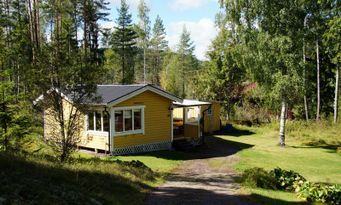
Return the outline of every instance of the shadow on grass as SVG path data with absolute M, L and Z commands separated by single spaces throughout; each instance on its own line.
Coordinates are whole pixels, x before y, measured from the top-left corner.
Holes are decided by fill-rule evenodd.
M 81 168 L 76 165 L 64 164 L 64 165 L 37 159 L 38 163 L 31 158 L 28 159 L 24 157 L 0 153 L 0 195 L 1 201 L 5 204 L 136 204 L 145 197 L 145 190 L 151 190 L 152 188 L 141 181 L 133 180 L 128 177 L 115 174 L 114 169 L 120 166 L 108 166 L 97 164 L 93 161 L 88 161 L 89 167 L 82 163 Z
M 313 141 L 303 144 L 305 145 L 299 146 L 291 146 L 294 148 L 320 148 L 329 150 L 332 153 L 336 153 L 338 149 L 341 149 L 341 144 L 340 142 L 336 142 L 332 144 L 330 143 L 328 143 L 324 140 L 321 139 Z
M 232 155 L 244 149 L 252 148 L 254 145 L 243 143 L 231 141 L 214 136 L 205 136 L 205 144 L 200 146 L 196 147 L 189 152 L 173 151 L 162 151 L 146 153 L 135 155 L 129 155 L 132 156 L 151 156 L 159 158 L 167 159 L 172 160 L 182 160 L 203 159 L 217 157 L 224 157 Z
M 225 135 L 237 137 L 244 136 L 252 135 L 256 133 L 253 132 L 248 130 L 240 129 L 233 127 L 233 125 L 232 124 L 228 124 L 226 125 L 219 131 L 215 132 L 215 134 L 220 135 Z
M 151 193 L 146 199 L 146 204 L 159 205 L 187 204 L 209 205 L 210 204 L 230 204 L 237 205 L 241 204 L 246 205 L 256 204 L 279 205 L 297 205 L 310 204 L 306 202 L 293 202 L 277 199 L 272 198 L 257 194 L 243 195 L 237 194 L 232 190 L 228 192 L 222 187 L 218 189 L 210 190 L 203 187 L 210 185 L 202 184 L 203 188 L 198 188 L 197 186 L 192 188 L 190 186 L 184 187 L 161 187 L 156 191 Z

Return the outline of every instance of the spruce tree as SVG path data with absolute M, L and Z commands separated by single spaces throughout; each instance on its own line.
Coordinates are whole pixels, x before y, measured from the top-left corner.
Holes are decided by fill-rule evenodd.
M 160 76 L 159 74 L 161 70 L 162 66 L 163 53 L 165 52 L 168 47 L 168 43 L 166 39 L 166 34 L 164 26 L 162 20 L 159 15 L 157 15 L 153 28 L 152 32 L 151 45 L 150 44 L 151 50 L 151 72 L 150 70 L 151 80 L 153 84 L 161 85 L 160 84 Z
M 184 26 L 181 34 L 180 39 L 178 46 L 178 50 L 177 51 L 180 59 L 179 59 L 181 67 L 180 70 L 180 74 L 182 82 L 181 97 L 185 98 L 187 94 L 186 85 L 188 81 L 187 75 L 188 76 L 194 69 L 194 59 L 193 52 L 195 48 L 193 44 L 193 41 L 191 40 L 189 31 L 187 30 L 185 26 Z
M 118 11 L 119 15 L 116 21 L 117 25 L 114 31 L 111 42 L 112 48 L 117 55 L 120 66 L 120 70 L 116 73 L 120 72 L 122 75 L 121 84 L 129 84 L 134 82 L 134 72 L 135 60 L 134 58 L 136 54 L 136 41 L 137 35 L 133 28 L 132 21 L 132 16 L 129 12 L 129 8 L 125 0 L 121 0 L 121 5 Z

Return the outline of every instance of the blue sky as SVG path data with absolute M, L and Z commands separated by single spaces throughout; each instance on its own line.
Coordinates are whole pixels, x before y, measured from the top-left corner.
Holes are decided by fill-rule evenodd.
M 157 15 L 160 15 L 164 23 L 167 34 L 167 39 L 171 48 L 175 49 L 177 42 L 178 44 L 180 33 L 184 24 L 191 33 L 191 37 L 195 46 L 195 55 L 200 59 L 205 59 L 205 53 L 211 41 L 217 34 L 217 30 L 214 25 L 215 14 L 219 11 L 219 5 L 217 0 L 145 0 L 150 9 L 150 15 L 152 26 Z M 115 22 L 114 22 L 117 17 L 117 9 L 120 5 L 120 0 L 109 0 L 110 4 L 109 7 L 110 9 L 109 22 L 103 22 L 101 27 L 112 28 Z M 133 20 L 137 23 L 137 7 L 140 0 L 126 0 L 130 7 L 130 10 L 133 16 Z

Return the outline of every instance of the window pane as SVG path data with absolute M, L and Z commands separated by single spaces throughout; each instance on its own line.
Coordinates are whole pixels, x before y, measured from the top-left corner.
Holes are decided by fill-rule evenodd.
M 123 130 L 123 111 L 115 111 L 115 132 L 122 132 Z
M 124 113 L 125 131 L 129 131 L 132 130 L 132 110 L 125 110 Z
M 137 130 L 142 129 L 141 124 L 142 124 L 141 119 L 141 114 L 142 116 L 141 111 L 141 109 L 137 109 L 139 110 L 134 110 L 134 130 Z
M 96 125 L 96 131 L 102 131 L 101 128 L 101 113 L 99 112 L 97 112 L 95 113 L 96 117 L 95 115 Z
M 109 127 L 110 125 L 109 120 L 109 116 L 107 112 L 103 112 L 103 131 L 109 131 Z
M 89 113 L 88 114 L 88 124 L 87 122 L 88 126 L 88 130 L 94 130 L 94 114 L 95 113 L 91 112 Z

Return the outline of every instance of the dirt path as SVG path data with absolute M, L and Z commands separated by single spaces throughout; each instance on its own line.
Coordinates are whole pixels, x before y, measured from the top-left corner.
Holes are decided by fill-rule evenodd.
M 192 157 L 195 159 L 188 160 L 186 161 L 170 175 L 165 183 L 149 194 L 145 203 L 149 205 L 186 204 L 208 204 L 212 205 L 219 204 L 244 205 L 252 204 L 247 200 L 248 196 L 239 194 L 240 184 L 235 183 L 233 179 L 237 174 L 232 170 L 231 165 L 237 162 L 238 158 L 235 154 L 238 150 L 230 145 L 219 144 L 211 141 L 208 148 L 199 152 L 199 155 Z

